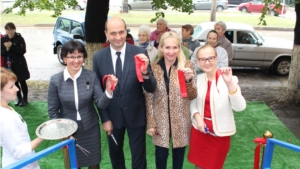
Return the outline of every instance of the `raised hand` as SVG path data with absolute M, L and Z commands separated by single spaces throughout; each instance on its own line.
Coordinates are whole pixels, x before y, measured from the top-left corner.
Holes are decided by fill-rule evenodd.
M 226 84 L 232 83 L 232 69 L 229 67 L 222 67 L 224 68 L 220 68 L 221 74 Z
M 194 71 L 189 68 L 183 68 L 179 70 L 182 71 L 184 73 L 185 79 L 187 82 L 194 78 L 195 74 L 194 76 Z
M 141 71 L 143 74 L 147 74 L 147 68 L 149 64 L 149 58 L 144 54 L 139 54 L 135 56 L 138 56 L 144 63 L 145 61 L 145 70 L 142 69 Z
M 118 78 L 111 74 L 109 74 L 107 79 L 106 82 L 106 86 L 105 84 L 106 88 L 106 90 L 111 96 L 113 91 L 112 89 L 115 88 L 111 86 L 116 86 L 118 82 Z

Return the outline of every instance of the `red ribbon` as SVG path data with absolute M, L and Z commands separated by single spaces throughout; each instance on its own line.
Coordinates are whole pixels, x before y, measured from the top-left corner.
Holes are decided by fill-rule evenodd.
M 140 59 L 137 55 L 135 55 L 135 59 L 136 73 L 137 77 L 139 81 L 140 82 L 144 82 L 144 80 L 142 76 L 142 71 L 146 71 L 146 69 L 145 62 Z
M 106 88 L 105 83 L 106 78 L 107 78 L 111 81 L 111 85 L 110 90 L 113 90 L 111 91 L 115 90 L 115 85 L 113 81 L 110 79 L 112 79 L 110 75 L 105 75 L 105 77 L 104 75 L 102 79 L 102 83 L 105 89 L 105 86 Z
M 179 70 L 178 71 L 178 75 L 180 90 L 181 96 L 182 98 L 186 98 L 187 96 L 186 82 L 185 81 L 184 72 L 183 72 Z
M 260 149 L 261 145 L 266 144 L 266 139 L 264 138 L 257 138 L 253 140 L 255 141 L 253 142 L 258 143 L 255 149 L 254 162 L 254 169 L 259 169 L 260 155 Z
M 222 73 L 220 69 L 217 69 L 216 74 L 216 86 L 217 88 L 217 83 L 219 78 Z M 218 93 L 219 93 L 218 87 L 217 89 Z

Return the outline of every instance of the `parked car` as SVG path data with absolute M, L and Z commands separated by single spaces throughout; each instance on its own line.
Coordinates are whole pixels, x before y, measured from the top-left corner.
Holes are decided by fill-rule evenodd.
M 2 0 L 2 4 L 1 13 L 7 8 L 9 8 L 13 6 L 16 0 Z
M 87 4 L 87 0 L 77 0 L 77 4 L 78 2 L 77 6 L 74 7 L 75 10 L 84 10 L 86 8 Z
M 150 9 L 155 10 L 155 8 L 152 4 L 153 0 L 133 0 L 132 2 L 128 2 L 128 8 L 129 10 L 144 9 Z
M 242 3 L 238 6 L 238 10 L 242 12 L 248 12 L 261 13 L 263 8 L 265 7 L 265 3 L 262 1 L 257 1 L 255 0 L 253 1 Z M 270 4 L 270 14 L 273 16 L 277 16 L 283 13 L 284 15 L 286 12 L 286 6 L 285 4 L 282 12 L 282 6 L 278 8 L 275 8 L 275 4 Z
M 239 67 L 249 67 L 272 68 L 277 75 L 288 75 L 289 72 L 292 53 L 293 43 L 294 42 L 286 40 L 267 37 L 263 37 L 257 32 L 256 32 L 252 26 L 244 23 L 226 22 L 227 30 L 225 36 L 232 42 L 233 55 L 233 59 L 230 63 L 230 66 Z M 203 22 L 196 27 L 194 31 L 193 38 L 197 39 L 203 42 L 206 40 L 207 33 L 214 28 L 214 22 Z
M 75 39 L 79 41 L 85 46 L 86 42 L 85 22 L 85 13 L 76 13 L 70 15 L 62 16 L 58 17 L 58 18 L 54 27 L 53 34 L 54 41 L 53 44 L 54 48 L 53 49 L 53 53 L 57 55 L 58 60 L 61 64 L 65 65 L 64 61 L 61 58 L 61 51 L 62 47 L 66 42 L 70 40 Z M 127 34 L 131 36 L 129 33 L 131 29 L 127 29 Z M 110 18 L 109 16 L 108 19 Z
M 211 10 L 211 6 L 212 2 L 211 0 L 193 0 L 193 4 L 194 10 Z M 217 4 L 216 5 L 217 11 L 222 11 L 228 9 L 228 1 L 226 0 L 217 0 Z

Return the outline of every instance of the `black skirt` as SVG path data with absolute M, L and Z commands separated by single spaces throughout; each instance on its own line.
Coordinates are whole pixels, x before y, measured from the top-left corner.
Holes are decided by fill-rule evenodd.
M 86 131 L 83 131 L 83 129 L 81 121 L 77 121 L 78 126 L 78 130 L 76 132 L 73 136 L 76 140 L 77 145 L 78 144 L 90 152 L 87 157 L 76 145 L 76 153 L 78 165 L 78 167 L 81 167 L 94 166 L 99 164 L 101 159 L 101 152 L 100 133 L 100 127 L 98 123 Z

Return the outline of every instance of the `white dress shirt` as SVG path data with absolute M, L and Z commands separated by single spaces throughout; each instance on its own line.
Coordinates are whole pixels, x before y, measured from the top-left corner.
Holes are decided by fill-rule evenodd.
M 14 109 L 10 110 L 6 108 L 0 106 L 0 145 L 2 148 L 3 153 L 2 160 L 2 167 L 5 167 L 18 161 L 35 153 L 36 152 L 32 150 L 31 146 L 31 142 L 28 131 L 26 122 L 23 120 L 22 116 L 13 110 Z M 23 169 L 40 169 L 40 168 L 37 161 L 34 162 L 30 164 L 29 164 L 22 168 Z
M 115 74 L 116 74 L 116 61 L 118 57 L 116 53 L 117 52 L 121 52 L 120 58 L 122 63 L 122 69 L 123 71 L 124 63 L 125 59 L 126 43 L 125 43 L 122 49 L 119 51 L 114 50 L 110 45 L 110 47 L 112 59 L 113 66 Z

